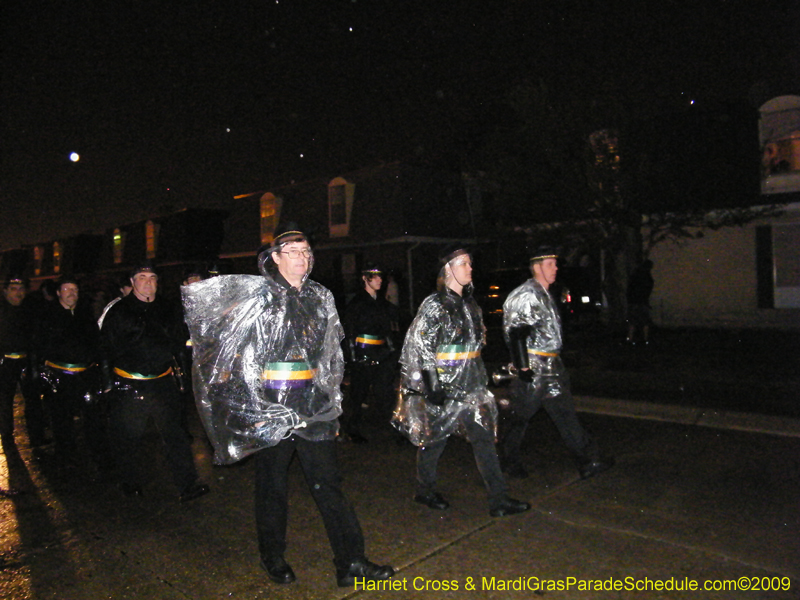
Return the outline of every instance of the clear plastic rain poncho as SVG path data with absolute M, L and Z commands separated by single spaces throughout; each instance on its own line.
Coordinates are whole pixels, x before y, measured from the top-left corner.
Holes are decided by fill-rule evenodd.
M 331 291 L 307 278 L 300 289 L 284 287 L 270 275 L 271 253 L 264 252 L 259 262 L 263 276 L 234 275 L 220 276 L 182 287 L 183 302 L 193 347 L 193 384 L 199 412 L 215 452 L 214 463 L 229 464 L 263 448 L 273 446 L 293 434 L 314 441 L 333 439 L 337 434 L 342 395 L 340 388 L 345 366 L 340 345 L 343 333 Z
M 497 409 L 494 397 L 487 388 L 488 379 L 480 353 L 485 341 L 485 332 L 480 308 L 471 296 L 463 298 L 447 287 L 425 298 L 407 333 L 400 359 L 402 365 L 400 398 L 392 420 L 393 425 L 415 445 L 421 446 L 445 439 L 453 433 L 466 437 L 465 418 L 474 414 L 474 420 L 487 430 L 496 433 Z M 448 398 L 442 407 L 426 403 L 424 395 L 427 391 L 422 374 L 422 370 L 435 370 Z
M 526 343 L 529 367 L 534 371 L 534 376 L 553 376 L 566 377 L 567 373 L 560 356 L 562 345 L 562 330 L 559 310 L 554 300 L 547 290 L 534 279 L 529 279 L 510 293 L 503 306 L 503 331 L 507 345 L 510 339 L 510 333 L 513 329 L 524 328 L 529 329 Z M 554 381 L 547 385 L 557 385 Z

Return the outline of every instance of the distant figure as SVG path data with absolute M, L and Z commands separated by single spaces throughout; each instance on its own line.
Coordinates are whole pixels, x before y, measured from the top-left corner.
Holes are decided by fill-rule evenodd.
M 110 308 L 131 292 L 133 288 L 132 287 L 130 278 L 126 275 L 121 275 L 118 283 L 119 287 L 119 296 L 113 299 L 106 305 L 98 319 L 98 327 L 102 328 L 104 320 Z
M 181 421 L 185 430 L 193 437 L 190 431 L 188 418 L 190 411 L 194 410 L 195 404 L 191 371 L 193 356 L 193 347 L 189 331 L 185 321 L 185 313 L 182 311 L 182 328 L 184 343 L 178 366 L 181 371 L 180 375 L 177 379 L 181 387 L 182 404 Z M 208 278 L 208 272 L 202 265 L 196 264 L 184 270 L 183 286 L 188 286 L 202 281 Z
M 396 307 L 380 295 L 383 271 L 375 265 L 367 264 L 362 271 L 362 286 L 347 306 L 344 314 L 345 354 L 350 366 L 350 390 L 343 403 L 342 423 L 345 435 L 355 443 L 364 443 L 368 440 L 361 433 L 363 411 L 362 407 L 369 399 L 371 389 L 374 397 L 374 412 L 389 420 L 395 402 L 394 377 L 397 358 L 392 337 L 393 325 L 398 320 Z
M 654 286 L 654 281 L 651 273 L 654 263 L 650 260 L 645 260 L 631 274 L 627 290 L 628 316 L 628 329 L 627 342 L 631 344 L 641 341 L 648 345 L 651 321 L 649 300 Z M 641 338 L 637 337 L 637 330 L 641 330 Z
M 43 282 L 37 290 L 27 293 L 24 299 L 26 307 L 31 313 L 31 317 L 34 321 L 43 313 L 49 310 L 50 306 L 56 301 L 56 280 L 48 279 Z
M 44 415 L 40 397 L 35 393 L 32 374 L 33 370 L 31 347 L 32 341 L 32 327 L 34 315 L 28 304 L 24 302 L 27 290 L 27 282 L 20 276 L 10 275 L 4 283 L 3 296 L 0 300 L 0 436 L 4 447 L 14 447 L 14 400 L 18 384 L 25 400 L 25 418 L 31 447 L 43 445 L 46 441 L 44 429 Z
M 399 288 L 398 284 L 394 275 L 391 272 L 387 274 L 387 281 L 385 293 L 385 299 L 396 306 L 399 306 Z

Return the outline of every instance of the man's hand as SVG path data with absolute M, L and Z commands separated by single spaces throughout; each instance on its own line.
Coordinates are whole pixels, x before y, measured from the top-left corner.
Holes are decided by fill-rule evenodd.
M 423 370 L 422 375 L 427 391 L 424 395 L 426 402 L 433 405 L 440 406 L 444 405 L 446 401 L 446 393 L 442 388 L 438 379 L 438 373 L 434 370 Z
M 427 403 L 438 406 L 441 406 L 445 404 L 447 399 L 445 391 L 440 389 L 433 391 L 429 392 L 425 395 L 425 399 Z
M 519 379 L 527 383 L 533 382 L 534 374 L 532 370 L 528 368 L 529 369 L 519 369 L 517 372 Z

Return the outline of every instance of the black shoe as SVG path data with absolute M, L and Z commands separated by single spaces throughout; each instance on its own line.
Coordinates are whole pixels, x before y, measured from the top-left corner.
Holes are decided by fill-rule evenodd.
M 530 476 L 528 472 L 521 463 L 514 461 L 516 462 L 510 462 L 503 465 L 503 471 L 509 478 L 516 479 L 524 479 Z
M 337 569 L 337 583 L 339 587 L 346 587 L 353 586 L 357 578 L 367 581 L 384 580 L 391 578 L 395 573 L 393 567 L 386 565 L 382 566 L 375 564 L 364 558 L 352 562 L 347 569 Z
M 512 515 L 527 511 L 532 507 L 529 503 L 509 498 L 505 498 L 499 503 L 489 510 L 492 517 L 500 517 Z
M 198 498 L 205 495 L 210 492 L 210 488 L 206 483 L 196 482 L 189 486 L 182 491 L 180 495 L 180 502 L 187 502 Z
M 414 496 L 414 501 L 425 505 L 429 508 L 435 510 L 446 510 L 451 505 L 444 499 L 442 495 L 437 492 L 430 492 L 426 494 L 418 494 Z
M 608 470 L 614 466 L 615 462 L 613 458 L 598 460 L 587 462 L 579 466 L 580 479 L 587 479 L 593 476 Z
M 143 497 L 143 493 L 142 489 L 139 485 L 123 483 L 119 486 L 122 492 L 125 496 L 130 498 L 135 497 L 139 498 Z
M 296 577 L 292 569 L 282 556 L 276 556 L 260 560 L 260 566 L 265 570 L 272 581 L 278 584 L 288 584 L 295 581 Z

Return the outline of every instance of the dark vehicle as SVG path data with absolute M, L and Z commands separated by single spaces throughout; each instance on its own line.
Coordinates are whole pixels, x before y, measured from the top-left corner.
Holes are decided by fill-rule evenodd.
M 496 385 L 502 380 L 508 380 L 509 372 L 496 371 L 498 366 L 507 364 L 510 360 L 502 334 L 503 312 L 503 304 L 511 291 L 532 277 L 529 268 L 514 268 L 494 270 L 476 278 L 475 296 L 482 309 L 484 322 L 487 328 L 487 345 L 482 352 L 483 357 L 493 375 Z M 559 267 L 557 281 L 548 289 L 557 301 L 561 311 L 562 320 L 565 330 L 581 327 L 585 323 L 595 320 L 602 310 L 599 276 L 596 282 L 587 273 L 588 269 L 577 267 Z
M 599 279 L 595 281 L 584 267 L 559 267 L 557 280 L 549 289 L 552 296 L 557 300 L 565 326 L 579 322 L 586 316 L 599 314 L 602 308 L 602 298 Z M 487 328 L 502 328 L 503 304 L 510 292 L 531 277 L 530 268 L 515 268 L 491 271 L 484 276 L 480 276 L 476 286 L 476 298 L 483 310 L 484 320 Z

